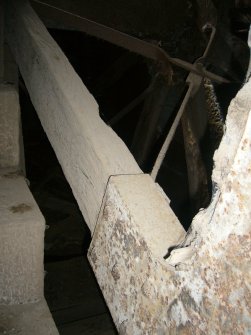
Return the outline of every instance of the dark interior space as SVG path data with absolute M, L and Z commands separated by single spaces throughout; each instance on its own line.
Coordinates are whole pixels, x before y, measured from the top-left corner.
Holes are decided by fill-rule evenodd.
M 45 237 L 45 296 L 57 326 L 61 334 L 116 334 L 112 320 L 87 260 L 86 255 L 91 238 L 90 234 L 55 155 L 33 107 L 21 77 L 20 79 L 20 96 L 27 177 L 30 182 L 30 188 L 46 220 L 47 227 Z M 168 84 L 160 73 L 158 64 L 143 57 L 99 39 L 92 37 L 80 32 L 58 29 L 50 29 L 50 33 L 62 49 L 77 73 L 98 102 L 101 117 L 124 141 L 145 173 L 150 173 L 157 156 L 170 129 L 186 92 L 186 78 L 189 73 L 175 66 L 172 82 Z M 207 69 L 231 80 L 228 84 L 211 84 L 214 102 L 209 102 L 207 114 L 208 120 L 203 134 L 199 140 L 200 153 L 206 170 L 206 196 L 202 192 L 198 201 L 191 198 L 189 187 L 189 176 L 186 158 L 186 135 L 180 122 L 156 179 L 170 199 L 170 205 L 187 231 L 193 218 L 201 207 L 206 207 L 210 203 L 213 191 L 211 183 L 211 175 L 213 167 L 213 154 L 219 144 L 222 134 L 218 129 L 225 121 L 230 101 L 241 87 L 248 61 L 248 50 L 245 40 L 248 35 L 241 11 L 236 19 L 232 1 L 230 6 L 226 1 L 215 1 L 215 6 L 223 22 L 217 26 L 217 37 L 210 53 L 205 62 Z M 182 21 L 179 29 L 167 41 L 167 36 L 162 32 L 165 39 L 158 43 L 173 56 L 193 62 L 202 55 L 208 41 L 206 35 L 200 32 L 196 19 L 195 2 L 191 1 L 186 22 Z M 160 40 L 156 30 L 153 34 L 141 32 L 141 38 Z M 221 113 L 214 118 L 214 108 Z M 122 111 L 122 118 L 115 118 Z M 138 35 L 134 30 L 131 34 Z

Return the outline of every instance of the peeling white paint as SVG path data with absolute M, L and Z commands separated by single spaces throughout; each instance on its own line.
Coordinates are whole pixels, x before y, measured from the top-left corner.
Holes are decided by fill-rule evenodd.
M 193 279 L 193 280 L 188 283 L 187 284 L 190 290 L 190 294 L 191 296 L 198 306 L 201 304 L 202 298 L 204 293 L 205 283 L 199 276 L 198 276 Z
M 243 298 L 244 293 L 244 289 L 240 287 L 236 290 L 232 290 L 230 293 L 229 298 L 229 303 L 233 305 L 235 305 L 237 302 L 242 300 Z
M 178 301 L 172 306 L 171 311 L 171 315 L 174 320 L 176 323 L 177 327 L 181 325 L 185 326 L 184 325 L 189 321 L 189 318 L 185 309 L 181 301 Z

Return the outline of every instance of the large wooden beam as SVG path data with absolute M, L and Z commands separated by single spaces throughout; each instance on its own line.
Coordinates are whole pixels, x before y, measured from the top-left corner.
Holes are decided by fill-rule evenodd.
M 66 57 L 46 29 L 27 1 L 12 1 L 5 1 L 6 9 L 6 32 L 7 38 L 17 62 L 34 106 L 66 176 L 71 186 L 80 208 L 91 231 L 94 230 L 95 225 L 108 179 L 111 175 L 132 174 L 140 174 L 141 171 L 126 146 L 110 127 L 106 126 L 99 116 L 98 106 L 95 100 L 74 70 Z

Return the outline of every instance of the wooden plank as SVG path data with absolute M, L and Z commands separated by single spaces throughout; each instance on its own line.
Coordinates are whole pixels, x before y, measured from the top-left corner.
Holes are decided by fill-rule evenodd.
M 138 174 L 142 172 L 127 148 L 110 127 L 106 126 L 99 116 L 98 106 L 95 100 L 84 85 L 57 44 L 52 38 L 40 20 L 26 0 L 16 1 L 6 1 L 6 36 L 19 67 L 30 95 L 33 104 L 66 176 L 81 210 L 89 227 L 93 232 L 107 182 L 111 175 L 128 174 Z

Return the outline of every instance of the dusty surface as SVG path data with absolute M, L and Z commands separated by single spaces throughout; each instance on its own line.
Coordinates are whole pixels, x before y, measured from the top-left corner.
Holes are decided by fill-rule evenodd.
M 33 335 L 35 334 L 40 335 L 57 335 L 59 334 L 51 317 L 49 310 L 45 301 L 43 299 L 39 302 L 31 304 L 9 305 L 0 305 L 0 335 Z
M 0 177 L 0 213 L 1 211 L 0 223 L 0 304 L 7 304 L 24 303 L 37 301 L 43 298 L 43 282 L 44 278 L 43 263 L 44 234 L 45 224 L 44 219 L 33 197 L 30 192 L 24 177 L 12 174 L 5 170 Z

